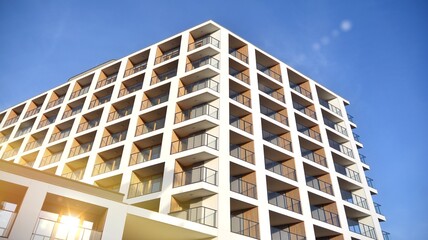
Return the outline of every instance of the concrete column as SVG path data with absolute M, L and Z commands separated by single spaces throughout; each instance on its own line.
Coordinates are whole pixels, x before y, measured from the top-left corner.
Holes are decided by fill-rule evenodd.
M 108 209 L 105 223 L 102 236 L 102 240 L 113 240 L 122 239 L 123 234 L 126 220 L 127 213 L 126 206 L 122 206 L 118 204 L 117 206 L 112 207 Z

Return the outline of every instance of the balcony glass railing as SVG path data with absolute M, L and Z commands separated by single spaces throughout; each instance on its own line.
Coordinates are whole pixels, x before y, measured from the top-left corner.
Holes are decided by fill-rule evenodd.
M 229 51 L 230 55 L 231 55 L 240 60 L 246 63 L 248 63 L 248 56 L 236 49 L 230 49 Z
M 157 145 L 151 147 L 142 149 L 140 152 L 138 152 L 131 154 L 129 166 L 133 165 L 148 161 L 156 159 L 158 159 L 160 156 L 161 145 Z
M 45 156 L 42 158 L 40 165 L 40 167 L 48 165 L 59 161 L 62 155 L 62 152 L 57 152 L 59 153 L 55 153 L 51 155 Z
M 155 84 L 169 79 L 175 77 L 177 73 L 176 69 L 173 69 L 173 70 L 166 72 L 162 73 L 152 77 L 151 80 L 150 85 L 154 85 Z
M 382 233 L 384 240 L 390 240 L 390 236 L 389 238 L 390 234 L 391 233 L 384 231 L 382 231 Z
M 251 107 L 251 99 L 243 94 L 239 93 L 231 92 L 230 97 L 231 99 L 244 105 L 248 107 Z
M 144 83 L 140 82 L 135 84 L 134 85 L 125 87 L 121 89 L 120 89 L 118 97 L 120 98 L 120 97 L 130 94 L 139 90 L 142 88 L 142 84 Z
M 21 129 L 20 129 L 16 132 L 15 137 L 16 138 L 25 134 L 29 133 L 31 131 L 32 127 L 32 125 L 29 126 Z
M 376 213 L 381 214 L 382 214 L 381 209 L 380 210 L 381 205 L 375 202 L 373 202 L 374 204 L 374 206 Z
M 351 123 L 356 123 L 354 121 L 354 117 L 352 115 L 348 114 L 347 113 L 348 119 Z
M 188 46 L 188 51 L 190 51 L 198 48 L 209 44 L 218 48 L 220 47 L 220 41 L 213 37 L 208 35 L 201 38 L 197 39 L 192 43 L 191 42 Z
M 39 106 L 25 113 L 24 118 L 26 118 L 34 115 L 40 112 L 41 108 L 41 106 Z
M 95 164 L 93 169 L 92 176 L 94 176 L 109 172 L 119 169 L 121 158 L 122 157 L 116 157 L 118 158 L 111 159 L 101 163 Z
M 108 136 L 103 137 L 101 143 L 100 147 L 102 147 L 117 143 L 122 141 L 126 139 L 127 131 L 127 130 L 124 131 L 115 133 Z
M 321 134 L 318 132 L 310 128 L 303 125 L 297 123 L 297 127 L 298 131 L 309 137 L 318 141 L 321 142 Z
M 280 74 L 272 70 L 271 69 L 260 64 L 257 64 L 257 69 L 267 75 L 273 78 L 274 79 L 279 81 L 282 82 L 282 78 Z
M 217 150 L 218 150 L 218 139 L 217 137 L 207 133 L 200 133 L 202 134 L 197 134 L 189 137 L 183 138 L 172 143 L 171 150 L 172 154 L 192 149 L 204 146 Z
M 50 101 L 51 102 L 48 102 L 46 109 L 47 109 L 51 108 L 60 104 L 64 101 L 65 97 L 64 94 L 63 96 L 59 96 L 58 99 Z
M 234 78 L 238 79 L 243 82 L 247 84 L 251 83 L 250 82 L 250 77 L 246 74 L 244 72 L 240 72 L 234 69 L 230 68 L 229 73 L 230 71 L 230 76 L 234 77 Z
M 230 190 L 233 192 L 235 192 L 249 197 L 257 199 L 257 189 L 255 184 L 251 183 L 246 181 L 241 178 L 231 177 L 230 180 Z
M 266 158 L 265 161 L 265 165 L 266 169 L 270 171 L 275 173 L 293 180 L 296 180 L 296 172 L 293 168 L 286 166 L 279 162 L 276 162 Z
M 359 196 L 348 191 L 342 190 L 341 191 L 342 199 L 353 204 L 366 209 L 369 209 L 368 204 L 366 198 Z
M 103 104 L 109 101 L 110 101 L 111 95 L 107 95 L 109 96 L 105 96 L 98 99 L 95 99 L 90 102 L 89 109 L 90 109 Z
M 96 85 L 96 89 L 100 88 L 101 87 L 105 86 L 116 81 L 117 77 L 117 74 L 109 76 L 104 79 L 98 81 Z
M 80 89 L 73 92 L 72 93 L 70 97 L 70 99 L 76 98 L 83 95 L 84 94 L 86 94 L 89 90 L 90 85 L 86 86 L 85 86 Z
M 68 223 L 58 222 L 42 218 L 38 218 L 37 224 L 33 233 L 32 232 L 31 240 L 41 240 L 56 239 L 54 240 L 64 239 L 87 240 L 85 239 L 96 240 L 101 240 L 102 236 L 102 232 L 93 230 L 82 226 L 73 226 Z
M 90 121 L 79 124 L 77 131 L 78 133 L 98 126 L 100 122 L 100 118 L 95 118 L 97 119 L 90 120 Z
M 327 118 L 324 118 L 324 121 L 325 125 L 329 126 L 330 128 L 334 129 L 338 132 L 344 134 L 342 135 L 348 136 L 348 134 L 346 128 L 340 125 L 339 124 L 332 121 Z
M 296 102 L 293 102 L 293 107 L 298 111 L 314 119 L 317 119 L 315 111 L 314 111 L 310 109 L 308 108 L 310 107 L 306 107 Z
M 335 226 L 340 227 L 340 225 L 339 218 L 337 214 L 326 210 L 322 207 L 315 206 L 311 206 L 311 208 L 312 218 Z
M 235 233 L 249 237 L 257 239 L 259 239 L 259 223 L 255 221 L 243 218 L 238 216 L 233 216 L 232 214 L 231 219 L 231 232 Z
M 155 64 L 159 64 L 160 63 L 168 60 L 174 58 L 179 55 L 179 47 L 178 47 L 171 50 L 167 51 L 160 56 L 156 57 L 155 62 Z
M 202 104 L 204 105 L 199 105 L 175 114 L 175 119 L 174 123 L 178 123 L 182 122 L 202 116 L 207 116 L 211 117 L 215 119 L 218 119 L 219 114 L 219 110 L 217 107 L 207 104 Z
M 39 122 L 38 127 L 39 128 L 41 128 L 49 125 L 54 122 L 55 122 L 56 118 L 56 114 L 55 116 L 50 117 L 43 120 Z
M 190 184 L 203 182 L 218 186 L 217 185 L 217 171 L 203 166 L 202 167 L 198 167 L 187 170 L 182 172 L 174 173 L 174 182 L 173 187 L 178 187 L 188 185 Z
M 374 188 L 374 183 L 373 185 L 374 180 L 371 178 L 366 176 L 367 183 L 369 187 Z
M 52 134 L 49 141 L 50 143 L 69 136 L 71 131 L 71 128 L 69 128 L 64 130 L 63 130 L 56 133 Z
M 254 156 L 255 158 L 254 152 L 239 146 L 240 145 L 231 145 L 230 148 L 230 154 L 231 156 L 239 159 L 249 163 L 253 164 L 255 163 Z
M 207 78 L 208 79 L 203 79 L 192 83 L 188 85 L 180 87 L 178 91 L 178 97 L 203 89 L 211 89 L 217 92 L 219 91 L 219 83 L 213 79 Z
M 69 157 L 77 156 L 78 155 L 88 152 L 92 149 L 93 142 L 88 142 L 90 143 L 85 143 L 77 146 L 70 149 Z
M 35 140 L 27 143 L 24 149 L 24 151 L 27 151 L 33 149 L 42 145 L 44 139 L 37 139 L 39 140 Z
M 163 95 L 158 96 L 148 99 L 144 100 L 142 103 L 140 111 L 141 110 L 142 110 L 158 105 L 168 101 L 169 94 L 165 94 Z
M 367 164 L 366 160 L 366 156 L 362 154 L 359 154 L 359 155 L 361 162 Z
M 333 140 L 329 139 L 329 143 L 330 147 L 345 154 L 346 155 L 352 158 L 354 158 L 353 150 Z
M 352 232 L 368 237 L 373 239 L 377 239 L 376 237 L 376 233 L 374 227 L 358 222 L 358 220 L 348 218 L 348 222 L 349 230 Z
M 356 181 L 361 182 L 360 176 L 359 173 L 349 168 L 343 166 L 337 163 L 335 163 L 335 167 L 336 171 L 337 172 L 350 178 Z
M 291 141 L 286 139 L 282 137 L 271 133 L 267 131 L 263 130 L 263 138 L 264 140 L 289 151 L 292 152 L 292 148 Z
M 73 171 L 63 174 L 62 173 L 62 177 L 63 177 L 74 180 L 81 180 L 83 177 L 84 171 L 85 173 L 85 168 L 81 168 L 83 169 L 80 169 Z
M 284 194 L 275 192 L 268 192 L 268 203 L 284 209 L 298 213 L 301 213 L 301 208 L 300 201 L 296 199 L 289 197 Z
M 333 195 L 333 189 L 331 184 L 314 177 L 310 176 L 306 176 L 306 182 L 307 186 L 311 187 L 318 190 L 328 194 Z
M 306 237 L 287 231 L 283 230 L 273 227 L 271 227 L 271 236 L 272 240 L 306 240 Z
M 124 77 L 126 77 L 135 73 L 145 70 L 147 66 L 147 61 L 145 61 L 140 63 L 139 63 L 130 68 L 126 69 L 124 75 Z
M 304 88 L 300 85 L 296 84 L 292 82 L 290 82 L 290 88 L 298 92 L 304 96 L 310 99 L 312 99 L 312 95 L 310 91 Z
M 360 136 L 357 134 L 353 132 L 353 135 L 354 139 L 358 142 L 362 142 L 360 140 Z
M 238 117 L 233 117 L 232 115 L 232 118 L 230 120 L 230 126 L 232 126 L 239 129 L 251 134 L 252 134 L 252 123 L 249 122 Z
M 280 90 L 275 90 L 268 87 L 264 85 L 259 83 L 259 90 L 276 99 L 284 103 L 285 103 L 285 98 L 283 94 L 278 91 Z
M 217 211 L 213 209 L 201 206 L 200 207 L 196 207 L 179 211 L 169 213 L 170 216 L 178 217 L 179 218 L 190 221 L 209 226 L 213 227 L 217 227 L 216 221 L 217 223 Z
M 215 68 L 219 69 L 220 67 L 220 62 L 216 58 L 209 56 L 207 56 L 189 63 L 186 66 L 186 71 L 189 71 L 203 66 L 210 65 Z
M 3 238 L 3 237 L 7 239 L 14 223 L 17 213 L 15 212 L 4 209 L 0 210 L 0 237 Z
M 74 108 L 68 110 L 64 112 L 63 117 L 62 115 L 62 119 L 66 119 L 67 118 L 75 115 L 81 112 L 83 107 L 83 105 L 79 105 L 81 106 L 78 106 Z
M 0 144 L 5 142 L 9 139 L 10 135 L 6 135 L 8 136 L 1 136 L 0 139 Z
M 4 128 L 5 127 L 17 122 L 19 118 L 19 116 L 15 116 L 15 117 L 7 119 L 4 124 Z
M 17 154 L 19 150 L 19 148 L 15 148 L 15 149 L 8 150 L 4 152 L 2 158 L 6 159 L 7 158 L 13 157 L 13 156 L 17 155 Z
M 160 192 L 162 188 L 162 179 L 163 181 L 162 175 L 156 175 L 144 179 L 143 181 L 131 184 L 128 193 L 128 198 L 132 198 L 141 196 L 157 192 Z
M 133 106 L 129 106 L 115 111 L 110 112 L 108 116 L 107 122 L 109 122 L 126 116 L 132 113 L 132 110 Z
M 325 100 L 321 99 L 319 99 L 320 104 L 326 108 L 340 116 L 342 116 L 342 114 L 341 110 L 337 107 L 333 105 Z
M 162 129 L 164 126 L 165 122 L 165 118 L 161 118 L 153 121 L 144 123 L 140 125 L 138 125 L 136 131 L 135 136 L 138 136 L 147 133 L 157 130 Z
M 262 114 L 278 122 L 288 126 L 289 125 L 288 118 L 288 117 L 284 115 L 269 108 L 262 105 L 260 105 L 260 110 Z

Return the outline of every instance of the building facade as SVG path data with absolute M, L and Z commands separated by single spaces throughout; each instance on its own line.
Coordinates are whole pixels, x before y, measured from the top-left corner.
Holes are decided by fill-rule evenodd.
M 8 190 L 0 191 L 2 205 L 0 235 L 7 239 L 25 232 L 17 230 L 26 218 L 29 239 L 48 239 L 69 234 L 65 239 L 211 239 L 389 239 L 379 223 L 386 220 L 371 196 L 378 193 L 365 173 L 369 168 L 359 150 L 363 145 L 353 130 L 357 127 L 345 109 L 349 102 L 214 22 L 209 21 L 118 60 L 112 60 L 71 78 L 64 84 L 8 109 L 0 112 L 0 157 L 8 162 L 0 177 L 0 183 Z M 29 209 L 28 204 L 35 195 L 39 204 Z M 64 206 L 77 206 L 74 212 L 66 212 Z M 15 189 L 19 196 L 12 197 L 11 189 Z M 30 178 L 27 172 L 40 177 Z M 74 229 L 67 228 L 74 220 Z

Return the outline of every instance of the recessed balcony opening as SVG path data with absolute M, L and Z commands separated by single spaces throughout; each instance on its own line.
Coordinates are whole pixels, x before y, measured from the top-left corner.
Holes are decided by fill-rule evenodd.
M 253 134 L 252 114 L 245 110 L 234 105 L 230 104 L 229 103 L 230 121 L 230 126 L 235 127 L 233 128 L 238 129 L 250 134 Z
M 274 120 L 275 123 L 279 123 L 284 125 L 289 126 L 289 122 L 288 115 L 286 108 L 261 95 L 260 96 L 260 112 L 265 116 L 269 118 L 269 120 Z
M 243 105 L 247 107 L 251 108 L 251 91 L 246 87 L 231 80 L 229 80 L 229 98 L 233 100 L 232 102 Z
M 335 162 L 335 170 L 342 175 L 347 179 L 351 179 L 361 183 L 361 179 L 360 175 L 358 171 L 358 167 L 357 165 L 353 163 L 347 166 L 345 162 L 341 163 L 337 162 L 337 161 L 333 156 L 333 158 Z
M 35 120 L 34 118 L 30 120 L 28 120 L 20 124 L 18 130 L 16 132 L 14 137 L 17 138 L 21 136 L 25 135 L 31 131 L 35 122 Z
M 48 165 L 59 162 L 62 156 L 64 148 L 65 148 L 65 142 L 51 146 L 47 148 L 46 149 L 40 162 L 39 167 L 47 166 Z
M 194 162 L 190 163 L 186 161 L 176 161 L 174 172 L 174 182 L 173 186 L 174 188 L 192 184 L 197 183 L 205 183 L 210 184 L 216 186 L 218 185 L 218 178 L 217 161 L 213 160 L 203 161 Z
M 17 215 L 19 212 L 21 205 L 26 193 L 27 189 L 26 187 L 8 182 L 0 181 L 0 214 L 2 222 L 0 230 L 0 237 L 7 239 L 12 228 Z
M 92 129 L 98 126 L 100 122 L 100 119 L 102 115 L 103 109 L 99 109 L 99 110 L 94 111 L 86 114 L 81 117 L 80 123 L 78 127 L 77 132 L 78 133 L 85 131 L 89 129 Z
M 197 55 L 189 55 L 186 60 L 186 72 L 190 72 L 190 71 L 194 72 L 199 71 L 197 72 L 203 71 L 203 72 L 199 74 L 205 76 L 208 75 L 213 75 L 218 74 L 218 69 L 220 69 L 220 54 L 203 56 L 199 56 L 199 54 L 195 54 Z
M 94 108 L 98 106 L 102 105 L 110 101 L 113 89 L 113 87 L 108 87 L 110 88 L 104 89 L 95 93 L 94 94 L 91 99 L 90 106 L 89 104 L 89 109 Z
M 0 112 L 0 126 L 3 120 L 4 118 L 5 120 L 6 112 L 2 112 L 1 114 Z
M 162 184 L 164 167 L 164 163 L 158 164 L 152 166 L 139 169 L 132 172 L 129 190 L 127 195 L 128 199 L 142 196 L 147 195 L 153 193 L 160 192 L 162 189 Z
M 162 134 L 158 134 L 150 137 L 149 138 L 145 138 L 135 142 L 134 143 L 132 147 L 132 151 L 129 164 L 130 166 L 158 159 L 160 158 L 162 140 L 163 136 Z
M 47 133 L 47 130 L 45 130 L 31 135 L 28 140 L 24 149 L 24 153 L 26 151 L 29 151 L 39 147 L 43 145 L 44 140 Z
M 144 92 L 143 99 L 142 101 L 140 110 L 144 110 L 159 105 L 168 101 L 169 97 L 170 88 L 170 84 L 168 81 L 168 83 L 151 89 Z
M 330 113 L 323 109 L 322 110 L 323 120 L 326 126 L 327 125 L 328 126 L 327 130 L 335 133 L 339 133 L 345 136 L 349 136 L 347 128 L 345 126 L 344 121 Z
M 239 165 L 232 162 L 230 164 L 230 190 L 233 192 L 252 198 L 257 199 L 256 175 L 254 171 L 240 165 Z
M 311 206 L 312 218 L 334 226 L 340 227 L 340 224 L 337 210 L 336 203 L 332 200 L 323 197 L 316 194 L 310 192 L 308 195 L 309 195 L 309 201 Z
M 29 167 L 34 167 L 34 164 L 38 155 L 39 151 L 35 151 L 35 152 L 30 153 L 22 156 L 19 161 L 18 164 Z
M 363 236 L 373 239 L 377 239 L 376 233 L 373 222 L 372 217 L 370 216 L 358 218 L 353 218 L 349 216 L 348 216 L 347 220 L 349 229 L 350 231 Z
M 295 94 L 292 94 L 293 104 L 294 109 L 298 111 L 302 116 L 309 117 L 309 119 L 313 119 L 317 120 L 317 118 L 314 105 L 310 102 L 300 97 Z
M 24 118 L 27 118 L 35 115 L 40 112 L 41 109 L 46 97 L 46 94 L 33 100 L 29 103 L 29 106 L 24 116 Z
M 230 156 L 248 163 L 253 164 L 255 163 L 255 157 L 254 150 L 255 152 L 254 146 L 254 142 L 249 138 L 233 131 L 230 131 Z
M 179 36 L 175 38 L 167 41 L 158 45 L 156 52 L 155 65 L 164 62 L 166 62 L 178 56 L 180 52 L 180 50 L 181 36 Z
M 151 82 L 150 80 L 150 85 L 153 85 L 170 79 L 175 77 L 177 75 L 177 71 L 178 61 L 178 60 L 161 66 L 154 69 L 152 73 Z
M 355 156 L 350 143 L 347 139 L 342 138 L 336 135 L 332 134 L 328 132 L 327 134 L 328 134 L 329 143 L 330 147 L 337 151 L 342 153 L 347 156 L 351 158 L 354 158 Z
M 229 74 L 235 81 L 239 81 L 243 82 L 247 84 L 250 84 L 249 70 L 247 67 L 240 63 L 232 59 L 229 59 Z
M 307 119 L 297 114 L 295 114 L 296 123 L 297 127 L 297 130 L 305 136 L 311 138 L 309 139 L 314 140 L 318 142 L 322 142 L 320 131 L 318 124 L 314 123 L 314 122 Z
M 269 204 L 297 213 L 302 214 L 299 191 L 297 187 L 284 182 L 273 178 L 266 175 L 267 188 L 267 192 L 268 200 Z
M 106 68 L 101 70 L 100 73 L 98 80 L 96 84 L 96 89 L 109 85 L 114 82 L 115 82 L 117 78 L 117 74 L 119 70 L 120 66 L 121 63 L 119 62 Z
M 260 238 L 259 226 L 258 213 L 258 208 L 252 205 L 235 199 L 230 199 L 231 213 L 231 232 L 253 238 L 258 239 Z
M 61 176 L 66 178 L 78 181 L 82 179 L 84 175 L 86 168 L 88 160 L 88 157 L 70 162 L 68 162 L 64 167 Z
M 322 166 L 327 167 L 327 162 L 325 152 L 323 148 L 320 145 L 308 140 L 301 137 L 299 137 L 299 140 L 301 148 L 301 156 L 305 159 L 313 162 L 317 164 Z
M 92 150 L 94 140 L 95 136 L 95 132 L 91 132 L 78 137 L 74 139 L 74 140 L 69 153 L 69 158 L 79 155 L 84 154 Z
M 23 139 L 22 139 L 15 141 L 8 144 L 5 150 L 1 159 L 8 160 L 6 159 L 11 158 L 15 156 L 16 156 L 23 142 Z
M 67 105 L 63 114 L 62 119 L 66 119 L 67 118 L 78 114 L 82 111 L 85 100 L 83 97 L 82 99 L 72 102 L 68 104 Z
M 341 195 L 343 200 L 352 204 L 351 206 L 356 206 L 358 210 L 359 208 L 357 207 L 363 208 L 367 210 L 369 210 L 368 202 L 365 193 L 364 189 L 357 185 L 348 181 L 339 178 L 339 184 L 341 191 Z
M 134 77 L 133 77 L 121 83 L 121 87 L 118 96 L 118 98 L 131 94 L 138 91 L 142 89 L 144 77 L 145 77 L 145 73 L 142 74 Z
M 262 127 L 263 139 L 267 142 L 286 150 L 292 152 L 291 137 L 290 132 L 283 128 L 263 119 L 262 120 Z
M 209 196 L 205 196 L 201 197 L 197 196 L 190 196 L 190 198 L 178 198 L 178 196 L 171 197 L 171 204 L 170 211 L 169 215 L 186 220 L 212 227 L 217 227 L 217 204 L 218 200 L 216 195 Z
M 50 111 L 44 114 L 43 114 L 37 127 L 38 129 L 43 128 L 50 125 L 50 124 L 54 123 L 57 118 L 59 112 L 59 108 L 56 109 L 51 111 Z
M 318 86 L 316 86 L 316 88 L 320 104 L 327 109 L 335 114 L 339 116 L 343 116 L 342 110 L 340 108 L 341 105 L 339 99 L 331 93 L 324 89 Z
M 122 118 L 131 114 L 132 112 L 135 96 L 129 98 L 116 103 L 111 106 L 107 121 L 108 122 L 113 121 L 117 119 Z
M 276 61 L 262 53 L 256 50 L 257 69 L 264 74 L 277 81 L 282 82 L 281 72 L 280 68 L 280 64 Z
M 94 182 L 94 185 L 101 188 L 115 192 L 119 192 L 122 180 L 122 174 L 121 174 L 101 179 Z
M 9 128 L 4 130 L 0 132 L 0 144 L 1 144 L 7 141 L 8 140 L 9 140 L 11 134 L 14 128 L 15 127 L 11 127 Z
M 73 119 L 66 122 L 59 124 L 56 126 L 55 127 L 52 134 L 49 139 L 49 143 L 57 141 L 61 139 L 63 139 L 69 136 L 74 122 L 74 119 Z
M 231 35 L 229 35 L 229 51 L 230 55 L 231 55 L 237 59 L 238 59 L 243 62 L 248 64 L 248 46 L 242 41 Z
M 305 234 L 304 223 L 301 221 L 285 215 L 276 212 L 270 211 L 269 213 L 271 228 L 271 234 L 272 240 L 282 240 L 286 239 L 295 240 L 306 240 Z
M 137 73 L 145 70 L 147 66 L 148 56 L 149 58 L 150 49 L 148 49 L 133 56 L 129 58 L 126 65 L 126 69 L 124 75 L 124 77 L 126 77 Z
M 6 127 L 13 124 L 17 122 L 25 106 L 25 104 L 23 104 L 19 106 L 14 108 L 10 111 L 8 116 L 6 120 L 3 125 L 3 127 Z
M 83 95 L 87 93 L 88 92 L 94 76 L 94 74 L 92 74 L 90 75 L 85 77 L 79 80 L 77 80 L 74 86 L 71 94 L 70 99 L 73 99 Z
M 305 163 L 304 162 L 304 167 L 306 178 L 306 185 L 309 187 L 333 196 L 334 195 L 330 176 L 328 173 L 318 168 Z
M 283 103 L 285 103 L 284 90 L 282 86 L 272 81 L 260 74 L 258 74 L 258 89 L 262 92 L 279 101 Z
M 180 127 L 173 130 L 179 135 L 184 135 L 189 134 L 192 132 L 202 131 L 206 129 L 210 129 L 215 127 L 219 124 L 215 121 L 219 119 L 219 108 L 217 107 L 219 103 L 217 100 L 212 102 L 204 103 L 198 105 L 192 106 L 185 106 L 187 105 L 180 106 L 181 102 L 176 105 L 176 111 L 175 116 L 174 123 L 180 125 Z
M 290 156 L 281 151 L 275 150 L 275 149 L 264 146 L 265 166 L 266 170 L 267 170 L 274 173 L 292 180 L 296 180 L 295 162 L 293 158 Z
M 149 114 L 141 115 L 138 119 L 137 128 L 135 134 L 135 136 L 139 136 L 148 133 L 164 128 L 165 122 L 166 108 L 162 108 L 152 112 Z
M 188 51 L 190 52 L 197 49 L 200 50 L 205 50 L 206 46 L 218 48 L 220 47 L 220 41 L 217 39 L 220 39 L 220 32 L 218 27 L 210 23 L 199 28 L 191 31 L 189 35 L 189 40 Z
M 51 95 L 48 103 L 46 109 L 49 109 L 59 105 L 63 102 L 69 88 L 69 85 L 65 86 L 64 86 L 53 91 Z
M 103 147 L 118 143 L 123 141 L 126 139 L 127 133 L 129 126 L 129 119 L 109 126 L 104 130 L 104 133 L 101 142 L 100 147 Z
M 307 79 L 303 76 L 298 73 L 293 71 L 289 69 L 287 69 L 287 71 L 289 79 L 290 88 L 299 93 L 301 95 L 299 96 L 304 96 L 307 98 L 311 99 L 313 98 L 312 96 L 309 80 Z
M 96 176 L 102 174 L 114 171 L 118 169 L 119 169 L 121 163 L 123 148 L 123 146 L 105 151 L 98 154 L 97 155 L 95 162 L 94 168 L 93 169 L 92 176 Z

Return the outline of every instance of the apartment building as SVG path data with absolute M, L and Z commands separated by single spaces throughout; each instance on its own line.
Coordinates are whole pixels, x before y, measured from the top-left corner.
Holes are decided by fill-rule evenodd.
M 328 239 L 388 239 L 388 233 L 382 231 L 380 222 L 386 221 L 373 197 L 377 192 L 366 173 L 370 168 L 359 151 L 363 145 L 354 131 L 357 126 L 347 111 L 348 101 L 214 22 L 209 21 L 118 60 L 111 60 L 71 78 L 63 84 L 0 113 L 0 168 L 0 239 L 247 239 L 271 239 L 275 240 Z

